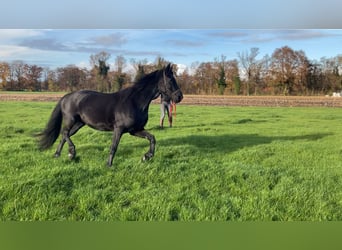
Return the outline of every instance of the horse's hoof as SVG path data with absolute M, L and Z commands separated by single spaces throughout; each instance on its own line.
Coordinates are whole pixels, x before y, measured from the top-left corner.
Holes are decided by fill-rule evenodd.
M 75 157 L 75 155 L 70 153 L 69 152 L 68 156 L 70 160 L 73 160 Z
M 54 156 L 56 158 L 60 157 L 60 154 L 59 153 L 55 153 Z
M 153 155 L 149 154 L 145 154 L 142 158 L 142 160 L 143 162 L 148 161 L 152 159 Z

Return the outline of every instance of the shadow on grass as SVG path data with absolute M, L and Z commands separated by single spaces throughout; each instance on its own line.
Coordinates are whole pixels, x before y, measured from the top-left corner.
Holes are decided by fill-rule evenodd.
M 263 136 L 256 134 L 240 134 L 234 135 L 230 134 L 211 136 L 213 135 L 191 135 L 183 137 L 172 138 L 164 140 L 159 140 L 158 144 L 162 146 L 167 146 L 188 145 L 196 147 L 201 151 L 206 152 L 220 152 L 235 151 L 241 148 L 257 146 L 258 145 L 269 144 L 275 141 L 297 141 L 299 140 L 316 141 L 323 138 L 327 136 L 334 135 L 331 133 L 314 133 L 316 134 L 311 134 L 296 136 Z

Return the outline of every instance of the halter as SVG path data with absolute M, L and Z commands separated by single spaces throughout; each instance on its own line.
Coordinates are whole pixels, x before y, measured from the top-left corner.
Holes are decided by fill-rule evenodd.
M 163 73 L 163 78 L 165 89 L 167 89 L 166 79 L 165 72 L 164 70 Z M 176 94 L 181 91 L 179 87 L 177 90 L 171 93 L 171 97 L 175 95 Z

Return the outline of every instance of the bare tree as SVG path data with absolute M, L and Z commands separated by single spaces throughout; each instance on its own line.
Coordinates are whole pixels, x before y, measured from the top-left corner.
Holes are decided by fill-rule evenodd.
M 252 47 L 248 53 L 248 51 L 244 52 L 238 52 L 238 56 L 241 64 L 242 66 L 242 70 L 244 71 L 246 79 L 246 94 L 249 95 L 250 93 L 250 84 L 252 80 L 254 71 L 255 71 L 256 67 L 256 62 L 257 64 L 256 58 L 259 53 L 259 48 Z
M 110 91 L 111 88 L 110 83 L 107 78 L 109 69 L 109 66 L 107 62 L 111 55 L 108 53 L 104 51 L 103 51 L 91 56 L 90 57 L 90 63 L 93 68 L 93 77 L 95 78 L 95 82 L 98 86 L 97 87 L 98 90 L 103 92 L 106 91 Z
M 225 69 L 226 83 L 231 93 L 239 94 L 240 90 L 238 86 L 237 83 L 239 83 L 240 85 L 241 82 L 239 78 L 239 74 L 238 61 L 236 60 L 229 60 L 225 62 Z M 236 87 L 238 87 L 238 89 L 235 90 Z
M 341 91 L 342 87 L 342 55 L 330 58 L 321 58 L 322 71 L 323 71 L 325 78 L 325 85 L 328 85 L 330 90 L 333 91 Z
M 11 71 L 10 75 L 11 79 L 10 79 L 12 87 L 11 89 L 14 90 L 22 90 L 24 89 L 25 81 L 25 76 L 24 78 L 25 72 L 25 65 L 23 61 L 19 60 L 15 61 L 10 65 L 10 71 Z
M 104 51 L 98 53 L 94 55 L 91 55 L 90 58 L 90 63 L 92 67 L 100 67 L 100 61 L 107 63 L 108 59 L 112 56 L 110 54 Z
M 81 85 L 85 80 L 86 75 L 84 71 L 73 65 L 69 65 L 69 66 L 61 68 L 58 69 L 58 80 L 60 84 L 58 85 L 65 91 L 74 91 L 83 86 Z
M 116 55 L 115 61 L 115 65 L 116 69 L 115 69 L 118 73 L 122 73 L 124 68 L 126 65 L 126 59 L 123 57 L 125 56 L 119 55 L 117 57 Z
M 124 67 L 125 69 L 126 63 L 126 59 L 121 55 L 120 55 L 115 58 L 115 72 L 113 72 L 112 76 L 112 80 L 108 81 L 113 83 L 113 86 L 110 86 L 110 90 L 115 91 L 121 90 L 123 86 L 127 81 L 127 74 L 123 72 Z
M 166 66 L 169 62 L 162 57 L 160 56 L 158 56 L 155 60 L 155 66 L 157 70 L 160 69 L 161 69 Z
M 26 84 L 26 88 L 32 91 L 41 91 L 41 79 L 43 71 L 43 68 L 36 65 L 25 65 L 25 70 Z
M 202 62 L 197 68 L 194 76 L 195 78 L 195 83 L 194 87 L 196 88 L 196 94 L 214 94 L 214 88 L 216 91 L 215 79 L 215 75 L 216 73 L 214 67 L 214 63 L 210 62 Z

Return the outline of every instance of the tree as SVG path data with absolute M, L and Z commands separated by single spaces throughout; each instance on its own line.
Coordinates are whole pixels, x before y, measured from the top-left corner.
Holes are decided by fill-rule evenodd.
M 146 74 L 145 70 L 146 70 L 144 65 L 148 64 L 147 63 L 147 59 L 141 60 L 138 61 L 134 59 L 130 59 L 130 62 L 134 69 L 133 78 L 132 76 L 133 82 L 137 82 L 139 80 Z
M 25 70 L 26 84 L 26 88 L 32 91 L 41 91 L 41 82 L 40 78 L 41 78 L 43 72 L 43 68 L 36 65 L 25 65 Z
M 257 63 L 256 62 L 256 58 L 259 53 L 259 48 L 251 48 L 249 53 L 248 51 L 245 52 L 239 52 L 238 55 L 240 62 L 242 66 L 242 71 L 243 69 L 246 79 L 246 94 L 249 95 L 250 93 L 250 87 L 251 81 L 253 77 L 253 73 L 255 73 Z
M 236 95 L 239 95 L 241 90 L 241 81 L 239 76 L 238 75 L 234 77 L 234 90 Z
M 225 77 L 225 73 L 224 66 L 222 65 L 220 65 L 220 69 L 219 78 L 217 80 L 218 88 L 220 96 L 221 95 L 225 94 L 224 93 L 224 91 L 227 86 Z
M 316 61 L 311 61 L 308 68 L 307 82 L 307 86 L 308 90 L 310 93 L 309 94 L 323 93 L 328 91 L 329 89 L 329 85 L 325 80 L 324 74 L 322 69 L 322 65 Z
M 302 85 L 306 82 L 305 76 L 307 75 L 308 65 L 308 61 L 303 51 L 296 51 L 286 46 L 283 47 L 275 50 L 276 51 L 272 54 L 271 65 L 271 70 L 274 80 L 279 83 L 284 95 L 291 94 L 295 92 L 300 92 L 306 87 Z
M 219 76 L 217 80 L 216 80 L 218 87 L 218 91 L 220 95 L 223 95 L 226 87 L 227 87 L 226 81 L 225 70 L 225 61 L 226 57 L 223 55 L 221 55 L 221 60 L 222 61 L 218 62 L 219 74 Z
M 135 82 L 139 81 L 143 76 L 145 76 L 144 66 L 140 64 L 136 66 L 138 67 L 137 68 L 135 76 L 134 81 Z
M 108 73 L 108 72 L 110 68 L 106 63 L 105 61 L 99 60 L 99 66 L 98 70 L 99 72 L 97 73 L 105 79 L 107 77 Z
M 114 75 L 113 87 L 113 91 L 116 91 L 121 90 L 126 81 L 126 75 L 123 71 L 124 68 L 126 64 L 126 59 L 121 55 L 120 55 L 115 58 L 115 69 L 116 71 Z
M 225 70 L 226 82 L 227 86 L 230 91 L 230 93 L 234 93 L 235 86 L 234 82 L 236 77 L 240 76 L 239 75 L 239 71 L 238 62 L 237 60 L 229 60 L 225 62 Z M 240 92 L 241 91 L 237 92 L 240 93 Z M 240 83 L 241 85 L 241 80 Z
M 90 63 L 93 68 L 93 76 L 95 79 L 95 83 L 97 83 L 97 89 L 102 92 L 106 91 L 106 89 L 108 93 L 111 89 L 110 83 L 107 78 L 109 70 L 109 66 L 107 62 L 111 55 L 108 53 L 104 51 L 103 51 L 91 56 L 90 57 Z
M 178 74 L 177 81 L 178 85 L 182 90 L 182 92 L 188 94 L 192 94 L 193 88 L 193 77 L 189 74 L 189 70 L 187 69 L 185 69 L 179 76 Z
M 215 75 L 214 64 L 211 62 L 202 62 L 197 68 L 194 76 L 197 83 L 196 85 L 197 91 L 196 89 L 196 94 L 214 94 L 214 88 L 216 91 L 215 80 Z
M 69 65 L 69 66 L 63 68 L 59 68 L 58 71 L 58 80 L 60 89 L 66 91 L 74 91 L 80 88 L 86 77 L 86 75 L 84 71 L 73 65 Z
M 272 80 L 273 79 L 272 77 L 270 68 L 271 58 L 267 53 L 259 62 L 259 70 L 260 68 L 259 75 L 259 81 L 258 87 L 260 87 L 262 91 L 262 93 L 266 94 L 270 94 L 274 95 L 276 93 L 276 89 Z
M 165 60 L 165 59 L 160 56 L 158 56 L 155 61 L 155 66 L 156 70 L 162 69 L 162 68 L 166 66 L 169 62 Z
M 104 51 L 102 51 L 98 53 L 90 56 L 90 63 L 92 67 L 98 67 L 99 69 L 99 62 L 101 61 L 105 63 L 107 63 L 107 62 L 111 55 L 108 53 Z
M 259 92 L 259 90 L 260 90 L 267 86 L 266 85 L 264 81 L 264 80 L 267 76 L 268 67 L 269 59 L 267 55 L 260 60 L 257 60 L 254 65 L 253 70 L 252 77 L 252 81 L 254 84 L 254 93 L 256 96 Z
M 10 68 L 10 81 L 11 83 L 10 90 L 24 90 L 25 80 L 25 76 L 24 78 L 25 72 L 25 65 L 23 61 L 19 60 L 18 60 L 11 63 Z
M 10 73 L 10 68 L 9 64 L 5 62 L 1 62 L 0 65 L 0 89 L 6 89 L 8 88 L 8 84 Z
M 342 87 L 342 56 L 335 56 L 337 57 L 328 58 L 322 57 L 321 60 L 322 69 L 324 76 L 324 85 L 328 86 L 329 91 L 341 91 Z
M 57 70 L 47 70 L 46 73 L 46 78 L 45 82 L 46 86 L 46 89 L 50 91 L 60 91 L 61 89 L 58 84 L 58 74 Z

